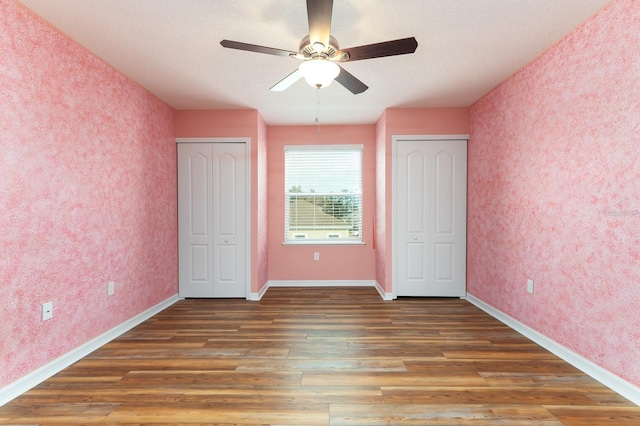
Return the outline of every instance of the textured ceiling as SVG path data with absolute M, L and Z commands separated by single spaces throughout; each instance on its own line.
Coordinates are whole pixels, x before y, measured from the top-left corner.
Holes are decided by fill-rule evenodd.
M 26 6 L 176 109 L 257 109 L 269 125 L 313 124 L 316 114 L 316 92 L 301 79 L 284 92 L 272 92 L 268 89 L 295 69 L 300 63 L 294 59 L 222 48 L 218 42 L 225 39 L 296 51 L 302 37 L 308 34 L 305 0 L 19 0 Z M 419 43 L 415 54 L 343 63 L 344 68 L 370 87 L 366 92 L 354 96 L 337 82 L 319 91 L 319 120 L 325 124 L 362 124 L 375 122 L 386 107 L 467 107 L 552 45 L 604 6 L 609 0 L 334 0 L 332 34 L 343 48 L 414 36 Z

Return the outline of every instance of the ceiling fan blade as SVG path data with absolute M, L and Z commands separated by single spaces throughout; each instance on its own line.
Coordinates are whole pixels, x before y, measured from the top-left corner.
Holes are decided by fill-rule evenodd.
M 296 55 L 299 53 L 286 50 L 268 47 L 234 41 L 228 40 L 222 40 L 220 43 L 223 47 L 228 48 L 247 51 L 267 54 L 286 57 L 290 57 L 292 55 Z
M 349 57 L 348 61 L 352 61 L 368 59 L 382 57 L 398 55 L 414 53 L 418 45 L 417 40 L 413 37 L 407 38 L 366 45 L 343 49 L 342 49 L 337 53 L 344 52 L 348 53 Z
M 299 69 L 297 69 L 270 88 L 271 91 L 284 91 L 296 82 L 302 77 L 302 73 L 299 72 Z
M 363 92 L 367 90 L 368 86 L 355 77 L 344 69 L 345 68 L 340 67 L 340 72 L 335 80 L 343 86 L 354 94 L 358 94 Z
M 309 28 L 309 39 L 312 46 L 317 42 L 322 43 L 325 48 L 329 46 L 331 28 L 332 12 L 333 0 L 307 0 L 307 9 Z

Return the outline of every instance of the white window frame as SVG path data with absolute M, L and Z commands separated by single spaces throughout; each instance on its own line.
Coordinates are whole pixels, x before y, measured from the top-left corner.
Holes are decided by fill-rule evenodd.
M 284 146 L 285 164 L 284 193 L 284 245 L 364 245 L 362 233 L 363 207 L 363 172 L 364 144 L 328 144 L 326 145 L 288 145 Z M 347 193 L 350 195 L 355 195 L 359 200 L 359 216 L 357 219 L 357 230 L 354 234 L 346 230 L 341 230 L 316 228 L 315 230 L 290 230 L 289 225 L 290 187 L 297 186 L 295 181 L 293 182 L 288 181 L 287 164 L 287 151 L 338 151 L 340 150 L 360 151 L 359 191 Z M 304 192 L 310 196 L 328 196 L 344 194 L 343 192 L 322 193 L 314 191 L 314 188 L 304 188 L 302 189 L 312 190 L 308 193 Z M 302 233 L 308 234 L 305 238 L 295 238 Z M 343 234 L 337 238 L 335 234 Z M 346 232 L 347 236 L 343 236 Z

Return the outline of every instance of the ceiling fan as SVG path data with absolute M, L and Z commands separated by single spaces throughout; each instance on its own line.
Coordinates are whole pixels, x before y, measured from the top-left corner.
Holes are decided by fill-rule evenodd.
M 330 34 L 331 27 L 333 0 L 307 0 L 307 10 L 309 29 L 309 34 L 301 40 L 298 52 L 227 40 L 220 41 L 222 47 L 240 50 L 294 58 L 303 61 L 297 69 L 269 89 L 275 91 L 283 91 L 303 77 L 310 85 L 319 89 L 328 86 L 334 79 L 355 95 L 366 91 L 369 87 L 336 63 L 343 62 L 414 53 L 418 44 L 414 37 L 407 38 L 342 49 L 340 49 L 337 40 Z

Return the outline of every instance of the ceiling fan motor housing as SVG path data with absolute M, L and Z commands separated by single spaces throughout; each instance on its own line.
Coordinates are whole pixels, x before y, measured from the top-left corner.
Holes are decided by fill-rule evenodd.
M 313 44 L 310 43 L 310 37 L 307 35 L 301 40 L 299 48 L 300 53 L 306 58 L 311 58 L 319 56 L 325 57 L 327 59 L 333 59 L 336 55 L 340 56 L 339 51 L 339 45 L 336 39 L 330 35 L 329 46 L 323 46 L 323 48 L 319 53 Z M 340 58 L 340 60 L 346 60 L 344 59 Z

